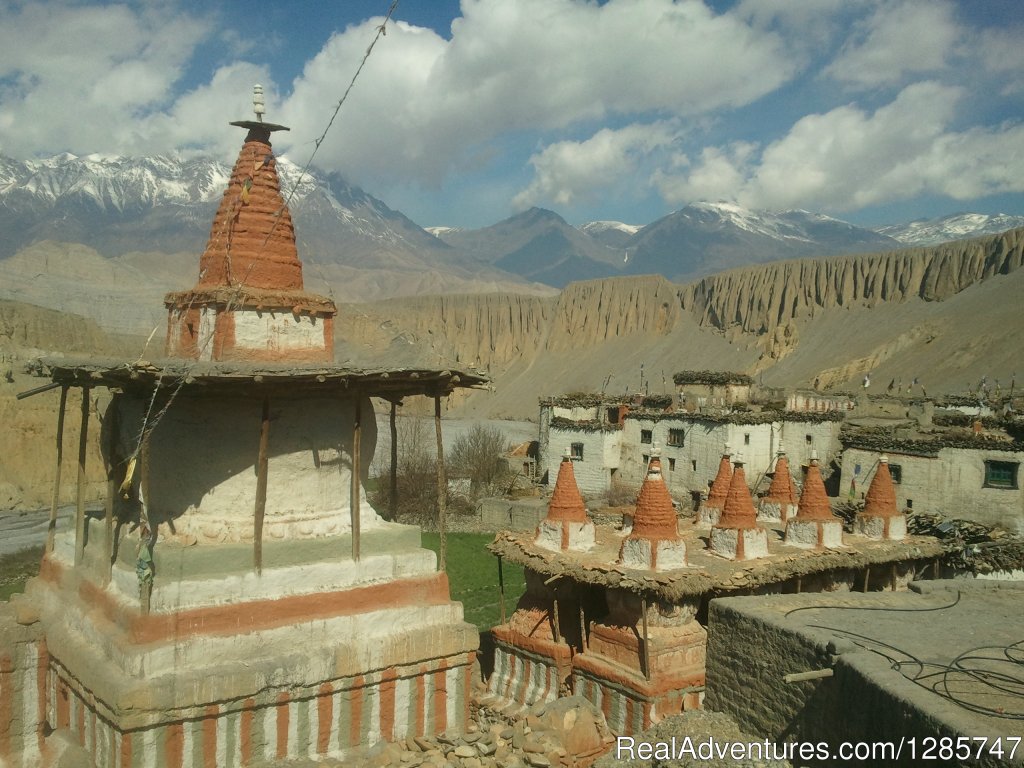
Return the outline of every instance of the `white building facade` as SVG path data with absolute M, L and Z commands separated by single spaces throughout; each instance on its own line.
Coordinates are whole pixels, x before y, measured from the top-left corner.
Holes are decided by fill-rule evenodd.
M 899 509 L 970 520 L 989 526 L 997 526 L 1015 534 L 1024 535 L 1024 492 L 1021 488 L 1021 465 L 1024 461 L 1024 451 L 1019 444 L 1007 443 L 1006 447 L 982 445 L 973 448 L 968 443 L 939 446 L 922 443 L 920 451 L 902 443 L 891 446 L 867 446 L 847 445 L 842 458 L 841 489 L 847 495 L 852 487 L 855 498 L 861 498 L 869 485 L 883 450 L 888 457 Z

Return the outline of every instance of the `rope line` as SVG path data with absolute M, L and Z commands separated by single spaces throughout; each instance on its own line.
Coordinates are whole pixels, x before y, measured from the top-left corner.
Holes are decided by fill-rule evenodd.
M 338 115 L 342 106 L 348 97 L 357 80 L 379 39 L 386 34 L 386 26 L 398 5 L 399 0 L 392 0 L 382 23 L 377 27 L 377 31 L 347 87 L 338 102 L 322 133 L 314 142 L 314 148 L 308 160 L 301 170 L 286 198 L 274 224 L 264 241 L 265 245 L 275 230 L 281 213 L 290 203 L 299 186 L 306 175 L 315 157 Z

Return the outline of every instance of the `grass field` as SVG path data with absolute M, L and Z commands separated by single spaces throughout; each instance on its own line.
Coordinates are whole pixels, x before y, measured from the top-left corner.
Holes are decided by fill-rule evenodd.
M 452 599 L 463 603 L 465 620 L 484 632 L 500 622 L 497 558 L 488 552 L 484 547 L 495 538 L 493 533 L 448 533 L 447 538 L 447 571 L 449 578 Z M 510 615 L 526 586 L 522 567 L 503 561 L 503 576 L 505 591 L 506 615 Z M 439 548 L 439 535 L 434 532 L 423 532 L 423 546 L 438 552 Z
M 23 591 L 25 583 L 28 578 L 38 573 L 42 557 L 43 547 L 38 547 L 25 550 L 15 554 L 0 559 L 0 601 L 8 601 L 12 594 Z

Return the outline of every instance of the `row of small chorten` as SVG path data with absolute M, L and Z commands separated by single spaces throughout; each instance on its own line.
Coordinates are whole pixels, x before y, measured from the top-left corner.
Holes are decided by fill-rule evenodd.
M 701 505 L 694 527 L 710 527 L 709 551 L 731 560 L 749 560 L 768 555 L 768 533 L 760 522 L 782 523 L 786 526 L 784 542 L 795 547 L 820 550 L 844 546 L 842 520 L 832 512 L 816 456 L 812 455 L 801 493 L 796 492 L 785 452 L 779 447 L 774 476 L 757 510 L 746 482 L 742 460 L 734 460 L 727 446 L 706 501 Z M 685 544 L 678 530 L 677 516 L 661 470 L 660 458 L 655 450 L 650 462 L 619 552 L 617 563 L 635 569 L 666 570 L 687 567 Z M 595 527 L 589 520 L 575 478 L 571 457 L 567 451 L 560 465 L 547 516 L 539 525 L 534 543 L 549 550 L 586 551 L 595 546 Z M 856 532 L 871 539 L 903 539 L 906 534 L 906 516 L 897 510 L 895 491 L 886 458 L 883 454 L 869 488 L 864 509 L 856 516 Z

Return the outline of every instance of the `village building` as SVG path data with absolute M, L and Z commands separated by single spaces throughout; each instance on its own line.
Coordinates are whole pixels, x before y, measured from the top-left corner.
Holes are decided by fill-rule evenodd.
M 617 488 L 638 489 L 643 481 L 654 444 L 661 446 L 662 472 L 671 495 L 695 510 L 715 477 L 725 445 L 743 459 L 752 488 L 759 488 L 773 472 L 779 447 L 785 444 L 794 476 L 799 479 L 814 450 L 825 467 L 838 458 L 840 429 L 844 415 L 843 411 L 786 412 L 752 406 L 708 407 L 692 412 L 673 406 L 650 407 L 655 398 L 638 398 L 634 401 L 591 395 L 569 395 L 541 400 L 540 406 L 539 464 L 541 477 L 556 475 L 563 447 L 569 445 L 580 489 L 585 497 L 600 497 Z
M 96 767 L 277 765 L 351 755 L 375 743 L 466 730 L 479 635 L 465 620 L 433 553 L 421 546 L 419 528 L 385 521 L 365 499 L 364 487 L 376 440 L 371 395 L 396 403 L 414 394 L 432 397 L 439 420 L 441 399 L 456 388 L 485 384 L 483 375 L 461 370 L 355 369 L 333 363 L 334 302 L 305 291 L 287 204 L 281 192 L 269 135 L 283 127 L 263 122 L 258 98 L 256 120 L 233 123 L 248 131 L 209 236 L 195 288 L 169 296 L 165 361 L 42 359 L 38 370 L 62 390 L 62 407 L 68 388 L 106 387 L 114 394 L 99 427 L 109 481 L 105 510 L 87 514 L 81 491 L 91 399 L 83 396 L 78 505 L 73 530 L 51 530 L 39 575 L 12 604 L 16 621 L 0 629 L 0 764 L 28 768 L 47 763 L 59 744 L 76 743 L 80 759 Z
M 749 402 L 753 380 L 749 375 L 735 372 L 705 371 L 682 371 L 674 374 L 673 381 L 676 387 L 676 395 L 679 406 L 688 409 L 721 408 Z
M 998 431 L 972 431 L 960 429 L 938 429 L 925 432 L 909 431 L 898 436 L 895 432 L 864 429 L 844 432 L 840 487 L 851 500 L 863 499 L 884 455 L 892 480 L 898 509 L 950 518 L 966 519 L 1017 534 L 1024 534 L 1024 492 L 1021 466 L 1024 461 L 1024 443 Z

